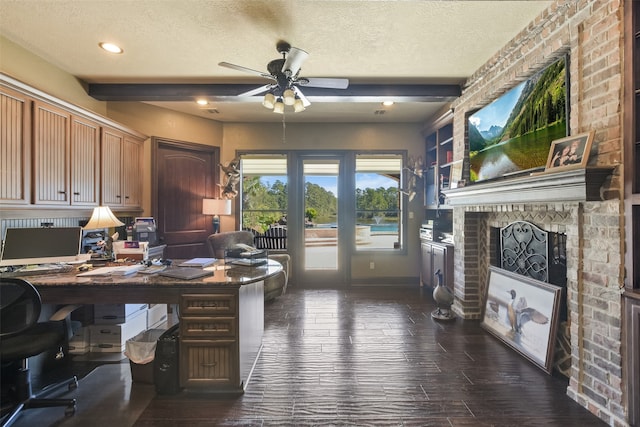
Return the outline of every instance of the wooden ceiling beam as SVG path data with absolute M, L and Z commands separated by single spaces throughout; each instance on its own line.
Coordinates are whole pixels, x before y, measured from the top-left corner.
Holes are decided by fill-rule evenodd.
M 173 84 L 119 83 L 89 83 L 87 89 L 89 96 L 102 101 L 192 101 L 200 97 L 205 97 L 214 101 L 239 102 L 254 102 L 262 99 L 262 95 L 240 97 L 236 95 L 246 92 L 259 86 L 255 84 Z M 367 102 L 378 101 L 382 98 L 393 98 L 398 102 L 444 102 L 453 101 L 461 95 L 461 86 L 452 84 L 409 84 L 405 85 L 397 84 L 352 84 L 346 89 L 334 89 L 307 87 L 300 87 L 305 96 L 315 102 Z

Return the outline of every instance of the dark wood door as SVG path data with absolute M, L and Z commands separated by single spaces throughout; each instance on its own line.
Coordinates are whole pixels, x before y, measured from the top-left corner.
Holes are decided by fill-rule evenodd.
M 152 173 L 153 213 L 157 223 L 160 242 L 167 245 L 164 256 L 169 259 L 184 259 L 209 255 L 205 242 L 208 235 L 212 233 L 211 218 L 202 214 L 202 198 L 216 198 L 219 190 L 215 184 L 218 180 L 219 148 L 210 146 L 158 138 L 153 138 L 153 161 L 154 169 Z

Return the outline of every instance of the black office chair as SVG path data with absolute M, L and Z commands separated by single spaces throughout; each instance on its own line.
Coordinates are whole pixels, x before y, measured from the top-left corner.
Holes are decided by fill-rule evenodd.
M 75 415 L 76 399 L 46 399 L 42 397 L 65 386 L 69 390 L 77 389 L 77 378 L 74 377 L 67 381 L 47 387 L 36 395 L 33 394 L 27 358 L 57 349 L 56 359 L 63 357 L 62 348 L 71 335 L 71 326 L 69 315 L 78 306 L 68 306 L 55 314 L 50 321 L 38 322 L 41 310 L 41 301 L 39 293 L 32 284 L 25 280 L 17 278 L 0 278 L 0 359 L 3 371 L 15 365 L 15 380 L 6 385 L 8 375 L 3 375 L 3 391 L 8 384 L 7 396 L 14 405 L 7 414 L 2 413 L 2 427 L 7 427 L 15 421 L 23 409 L 65 406 L 65 416 Z

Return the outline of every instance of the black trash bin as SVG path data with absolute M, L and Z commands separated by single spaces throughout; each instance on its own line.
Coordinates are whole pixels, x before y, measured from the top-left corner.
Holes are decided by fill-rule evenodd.
M 179 323 L 169 329 L 160 336 L 157 342 L 155 353 L 154 366 L 154 380 L 157 394 L 175 394 L 180 392 L 179 379 Z

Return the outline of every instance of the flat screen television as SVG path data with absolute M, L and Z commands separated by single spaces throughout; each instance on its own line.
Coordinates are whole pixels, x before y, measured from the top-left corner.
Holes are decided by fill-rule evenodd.
M 568 57 L 564 56 L 476 112 L 468 118 L 470 177 L 472 183 L 532 172 L 545 167 L 552 141 L 568 136 Z
M 0 256 L 0 266 L 13 266 L 77 261 L 79 257 L 82 234 L 82 227 L 57 227 L 53 228 L 7 228 L 5 233 Z

